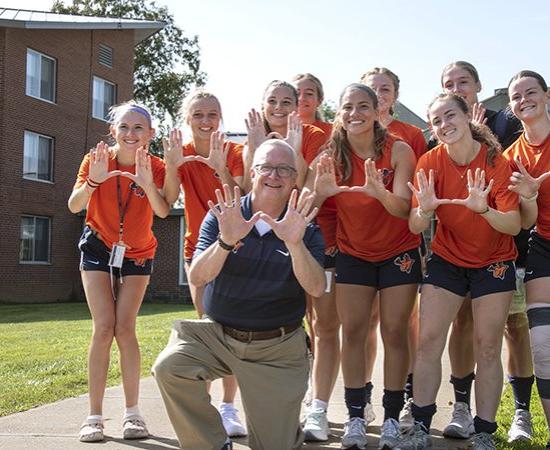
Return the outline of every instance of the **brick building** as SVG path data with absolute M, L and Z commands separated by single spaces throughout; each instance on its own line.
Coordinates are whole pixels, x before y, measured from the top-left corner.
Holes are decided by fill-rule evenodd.
M 70 213 L 67 208 L 67 200 L 83 155 L 108 133 L 105 117 L 109 106 L 132 98 L 134 46 L 163 28 L 163 22 L 77 16 L 0 8 L 0 212 L 0 301 L 19 302 L 43 302 L 75 300 L 83 297 L 78 269 L 79 257 L 76 245 L 82 226 L 83 218 Z M 163 223 L 155 223 L 161 246 L 170 261 L 157 261 L 152 287 L 158 286 L 161 297 L 174 298 L 181 291 L 176 240 L 179 236 L 181 212 L 176 211 Z M 172 283 L 160 280 L 171 277 Z

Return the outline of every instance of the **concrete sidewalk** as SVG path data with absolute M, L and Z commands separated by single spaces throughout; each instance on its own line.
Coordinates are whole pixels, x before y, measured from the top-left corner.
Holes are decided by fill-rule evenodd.
M 88 412 L 88 403 L 86 395 L 61 401 L 9 416 L 0 418 L 0 450 L 63 450 L 99 448 L 104 449 L 121 449 L 136 448 L 154 450 L 179 449 L 178 443 L 165 411 L 161 397 L 153 378 L 145 378 L 141 383 L 140 407 L 147 421 L 149 430 L 152 434 L 149 439 L 137 441 L 126 441 L 121 438 L 121 421 L 124 403 L 122 388 L 118 386 L 107 390 L 104 405 L 105 427 L 106 441 L 96 444 L 80 443 L 77 438 L 78 428 Z M 432 432 L 435 436 L 435 449 L 458 449 L 466 447 L 466 441 L 443 439 L 440 432 L 448 422 L 452 409 L 453 393 L 448 381 L 450 371 L 446 352 L 443 363 L 443 372 L 442 383 L 437 400 L 438 412 L 434 419 Z M 329 418 L 334 436 L 326 443 L 306 443 L 304 449 L 316 450 L 340 448 L 340 439 L 343 432 L 343 425 L 346 420 L 346 410 L 343 398 L 343 378 L 339 375 L 329 407 Z M 381 344 L 373 380 L 374 385 L 373 402 L 377 418 L 369 428 L 369 449 L 377 447 L 379 431 L 383 416 L 381 400 L 383 385 L 382 379 L 383 349 Z M 213 403 L 217 405 L 221 400 L 221 382 L 214 382 L 211 392 Z M 248 449 L 245 438 L 235 440 L 235 450 Z M 237 406 L 242 414 L 242 406 L 238 397 Z

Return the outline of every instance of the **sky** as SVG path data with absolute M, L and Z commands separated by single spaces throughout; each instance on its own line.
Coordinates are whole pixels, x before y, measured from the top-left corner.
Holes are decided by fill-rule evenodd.
M 201 52 L 201 68 L 208 76 L 206 88 L 217 95 L 221 101 L 226 131 L 243 131 L 246 114 L 252 107 L 259 108 L 264 89 L 272 79 L 290 80 L 296 73 L 311 72 L 320 78 L 324 86 L 326 99 L 336 102 L 346 84 L 357 81 L 364 72 L 374 67 L 387 67 L 398 75 L 401 81 L 400 101 L 424 119 L 427 105 L 440 91 L 440 77 L 443 66 L 455 60 L 465 60 L 474 64 L 479 72 L 483 88 L 480 99 L 491 96 L 497 88 L 506 87 L 510 78 L 521 69 L 530 69 L 539 72 L 550 82 L 549 34 L 550 0 L 454 0 L 393 0 L 384 2 L 367 0 L 282 0 L 272 1 L 216 0 L 156 0 L 157 5 L 165 5 L 174 16 L 177 25 L 189 36 L 198 35 Z M 0 0 L 0 6 L 27 9 L 49 10 L 52 0 Z

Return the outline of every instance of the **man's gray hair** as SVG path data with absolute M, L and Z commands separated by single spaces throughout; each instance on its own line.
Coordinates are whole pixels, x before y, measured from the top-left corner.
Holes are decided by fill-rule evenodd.
M 268 139 L 259 146 L 254 153 L 253 161 L 252 166 L 258 165 L 257 159 L 270 148 L 277 146 L 286 149 L 292 157 L 293 162 L 293 166 L 295 169 L 297 164 L 296 157 L 296 153 L 292 147 L 285 141 L 281 139 Z

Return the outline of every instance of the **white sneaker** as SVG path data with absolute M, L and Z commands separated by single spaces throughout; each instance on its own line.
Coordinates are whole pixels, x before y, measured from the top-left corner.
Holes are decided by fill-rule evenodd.
M 374 406 L 370 403 L 366 403 L 364 414 L 365 422 L 366 422 L 365 426 L 367 426 L 371 423 L 375 421 L 376 417 L 373 407 Z
M 495 444 L 494 442 L 493 435 L 485 432 L 481 432 L 473 434 L 472 440 L 468 448 L 474 450 L 496 450 Z
M 104 427 L 102 422 L 98 421 L 85 421 L 82 425 L 79 432 L 79 440 L 83 442 L 99 442 L 104 440 L 104 433 L 103 429 Z
M 327 441 L 329 437 L 330 431 L 328 423 L 327 412 L 322 409 L 316 409 L 309 411 L 306 417 L 303 429 L 305 436 L 305 441 Z
M 123 439 L 143 439 L 148 437 L 149 435 L 145 422 L 141 416 L 136 415 L 124 419 L 123 424 Z
M 519 409 L 515 411 L 514 417 L 512 423 L 508 432 L 508 442 L 510 443 L 522 441 L 530 441 L 532 437 L 532 429 L 531 416 L 530 412 L 526 410 Z
M 394 449 L 399 442 L 400 432 L 400 427 L 399 422 L 394 419 L 390 418 L 382 423 L 381 431 L 378 448 L 385 450 L 390 449 Z
M 422 425 L 417 422 L 413 427 L 402 434 L 399 439 L 399 443 L 393 448 L 396 450 L 408 450 L 433 449 L 433 442 L 431 436 L 427 433 Z
M 455 402 L 451 422 L 447 425 L 443 431 L 443 436 L 447 437 L 465 439 L 469 438 L 474 432 L 473 418 L 467 404 L 462 402 Z
M 344 424 L 344 435 L 342 436 L 341 447 L 343 449 L 366 450 L 367 442 L 366 424 L 364 419 L 358 417 L 354 417 Z
M 412 414 L 412 410 L 413 398 L 409 398 L 405 403 L 399 417 L 399 423 L 400 431 L 405 431 L 409 430 L 414 427 L 415 421 L 414 423 L 414 418 Z
M 219 407 L 219 411 L 222 419 L 223 425 L 229 437 L 241 437 L 247 435 L 246 429 L 241 422 L 238 416 L 238 410 L 234 407 L 232 403 L 222 403 Z

